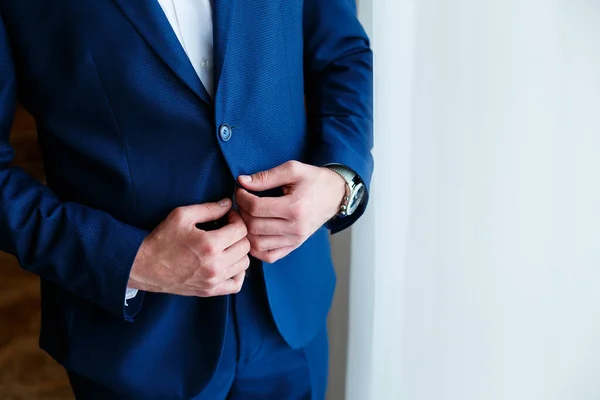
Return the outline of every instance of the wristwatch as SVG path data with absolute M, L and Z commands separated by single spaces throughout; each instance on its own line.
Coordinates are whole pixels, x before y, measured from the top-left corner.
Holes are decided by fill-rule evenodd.
M 366 191 L 366 189 L 359 176 L 353 171 L 348 168 L 338 165 L 330 165 L 326 167 L 340 175 L 346 181 L 346 194 L 343 199 L 339 212 L 335 217 L 346 217 L 353 214 L 362 202 Z

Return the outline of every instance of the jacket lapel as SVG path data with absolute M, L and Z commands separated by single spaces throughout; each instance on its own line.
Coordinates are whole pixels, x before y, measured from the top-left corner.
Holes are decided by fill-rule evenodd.
M 213 48 L 214 46 L 215 69 L 214 73 L 215 85 L 215 98 L 219 95 L 220 87 L 220 79 L 226 60 L 227 50 L 232 29 L 236 3 L 237 0 L 213 0 L 213 19 L 214 41 Z
M 119 7 L 123 13 L 144 39 L 156 53 L 189 88 L 204 101 L 211 104 L 212 100 L 195 71 L 191 63 L 157 0 L 113 0 Z

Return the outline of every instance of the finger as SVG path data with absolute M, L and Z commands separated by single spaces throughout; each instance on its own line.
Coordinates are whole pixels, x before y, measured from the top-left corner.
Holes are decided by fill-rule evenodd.
M 184 225 L 188 228 L 194 227 L 198 223 L 210 222 L 222 218 L 229 210 L 232 204 L 230 199 L 224 199 L 218 202 L 206 203 L 180 207 L 176 208 L 172 213 L 172 217 L 176 219 L 181 225 Z
M 301 240 L 300 237 L 291 235 L 275 235 L 271 236 L 261 235 L 247 235 L 252 249 L 259 252 L 263 252 L 277 249 L 289 246 L 296 246 L 301 244 Z
M 239 214 L 234 211 L 230 211 L 228 217 L 229 223 L 223 227 L 206 233 L 206 236 L 211 244 L 210 246 L 217 252 L 225 250 L 242 239 L 247 236 L 247 228 L 245 223 Z
M 251 246 L 249 240 L 245 237 L 239 241 L 228 248 L 224 250 L 219 260 L 219 264 L 224 266 L 223 270 L 236 263 L 236 262 L 249 254 Z
M 256 235 L 293 235 L 295 233 L 292 222 L 281 218 L 257 218 L 250 215 L 244 210 L 240 208 L 240 213 L 246 225 L 249 234 Z
M 202 291 L 194 288 L 195 289 L 189 289 L 179 290 L 174 293 L 170 293 L 176 295 L 190 297 L 199 297 L 203 298 L 212 296 L 212 294 L 208 294 L 206 291 Z
M 249 176 L 243 175 L 238 177 L 238 181 L 244 188 L 255 191 L 263 191 L 291 184 L 297 181 L 300 177 L 302 172 L 306 166 L 300 162 L 294 161 L 289 161 L 269 170 L 259 172 Z
M 244 223 L 241 217 L 237 211 L 233 210 L 231 210 L 228 215 L 228 223 L 232 224 L 238 222 Z
M 259 197 L 242 188 L 238 188 L 236 191 L 236 199 L 238 206 L 252 216 L 257 217 L 266 217 L 283 218 L 287 219 L 291 217 L 290 208 L 290 196 L 274 197 Z
M 211 262 L 211 266 L 207 267 L 206 268 L 203 275 L 208 278 L 210 284 L 216 286 L 231 276 L 225 278 L 225 270 L 249 254 L 250 250 L 250 241 L 245 237 L 228 248 L 213 255 Z
M 223 271 L 223 280 L 231 279 L 232 278 L 247 270 L 250 265 L 250 259 L 248 255 L 245 256 L 229 267 Z
M 213 296 L 219 296 L 232 294 L 239 293 L 243 285 L 245 278 L 246 272 L 244 271 L 237 275 L 225 281 L 220 285 L 216 289 Z
M 250 254 L 254 257 L 258 259 L 271 264 L 283 258 L 289 254 L 294 250 L 295 250 L 296 246 L 289 246 L 281 248 L 275 250 L 267 251 L 263 252 L 251 250 Z

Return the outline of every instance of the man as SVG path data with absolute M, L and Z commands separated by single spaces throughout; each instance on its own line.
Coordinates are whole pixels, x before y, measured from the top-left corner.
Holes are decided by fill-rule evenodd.
M 335 285 L 327 235 L 349 227 L 364 212 L 372 169 L 372 58 L 366 35 L 356 19 L 353 0 L 104 0 L 90 1 L 0 0 L 0 250 L 16 255 L 24 268 L 42 277 L 42 347 L 66 368 L 77 399 L 323 399 L 327 372 L 326 319 Z M 7 141 L 16 101 L 20 101 L 36 119 L 48 183 L 45 187 L 11 164 L 13 153 Z

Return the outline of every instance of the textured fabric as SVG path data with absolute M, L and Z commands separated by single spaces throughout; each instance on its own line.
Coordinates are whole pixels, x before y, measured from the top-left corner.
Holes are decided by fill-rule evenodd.
M 42 278 L 42 319 L 41 346 L 72 371 L 104 386 L 132 391 L 143 390 L 173 398 L 193 398 L 209 382 L 219 362 L 227 320 L 228 297 L 202 299 L 142 292 L 125 307 L 123 301 L 132 263 L 144 237 L 176 207 L 232 196 L 235 176 L 261 171 L 293 159 L 319 165 L 342 163 L 357 172 L 368 186 L 372 171 L 371 144 L 372 58 L 367 39 L 355 16 L 353 0 L 301 0 L 264 1 L 220 0 L 213 3 L 216 98 L 209 97 L 156 0 L 68 1 L 0 0 L 0 250 L 16 255 L 23 267 Z M 269 305 L 279 332 L 291 348 L 302 348 L 320 333 L 332 300 L 335 285 L 327 229 L 323 227 L 282 261 L 263 265 Z M 11 164 L 13 153 L 7 139 L 17 98 L 36 119 L 48 183 L 45 187 Z M 219 127 L 226 123 L 232 128 L 229 141 L 220 140 Z M 338 231 L 356 221 L 363 209 L 331 230 Z
M 212 8 L 210 0 L 157 0 L 172 28 L 208 94 L 212 97 L 214 94 L 213 67 L 214 69 L 213 50 Z M 125 306 L 129 305 L 126 301 L 135 297 L 139 293 L 137 289 L 126 288 Z
M 264 287 L 259 268 L 254 268 L 239 294 L 231 296 L 228 324 L 222 356 L 218 367 L 210 382 L 194 400 L 324 400 L 327 380 L 328 350 L 327 335 L 325 329 L 303 349 L 292 349 L 280 336 L 267 307 Z M 100 385 L 72 371 L 68 371 L 77 400 L 134 399 L 160 399 L 151 392 L 129 392 L 125 389 L 118 391 Z

